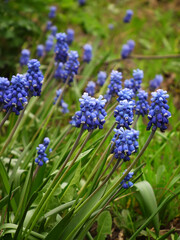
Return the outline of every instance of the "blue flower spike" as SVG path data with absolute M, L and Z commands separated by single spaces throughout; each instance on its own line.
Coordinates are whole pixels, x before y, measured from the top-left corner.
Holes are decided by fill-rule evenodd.
M 59 104 L 59 106 L 61 107 L 61 111 L 64 115 L 65 114 L 69 112 L 68 107 L 68 105 L 62 98 Z M 62 92 L 62 89 L 60 89 L 56 91 L 56 97 L 54 99 L 54 103 L 52 104 L 56 104 L 57 101 Z
M 46 52 L 50 52 L 52 50 L 54 43 L 54 37 L 51 35 L 49 35 L 48 38 L 45 43 L 45 50 Z
M 95 92 L 95 88 L 96 86 L 95 82 L 91 81 L 89 81 L 85 90 L 90 96 L 94 96 Z
M 144 76 L 144 74 L 142 70 L 138 69 L 134 70 L 133 71 L 134 85 L 134 92 L 136 93 L 141 87 L 142 80 Z
M 5 95 L 10 85 L 10 83 L 8 79 L 9 78 L 1 77 L 0 78 L 0 108 L 2 111 L 1 107 L 3 107 L 5 98 Z
M 158 87 L 159 88 L 160 85 L 163 81 L 163 77 L 160 73 L 159 75 L 156 75 L 154 79 L 150 81 L 150 82 L 149 86 L 151 91 L 155 91 Z
M 135 172 L 129 172 L 123 180 L 122 180 L 120 184 L 122 185 L 122 188 L 127 189 L 128 189 L 128 188 L 133 186 L 133 183 L 129 180 L 133 177 L 134 173 Z M 126 169 L 123 173 L 123 175 L 124 175 L 127 170 Z
M 136 103 L 135 114 L 137 115 L 141 115 L 143 117 L 148 114 L 149 108 L 149 104 L 147 100 L 148 96 L 148 93 L 147 92 L 143 90 L 139 90 L 137 96 L 139 100 Z
M 123 20 L 124 23 L 129 23 L 130 22 L 133 15 L 133 11 L 130 9 L 126 11 L 126 14 Z
M 55 6 L 51 6 L 50 9 L 49 16 L 48 14 L 49 18 L 55 18 L 57 7 Z
M 100 86 L 103 86 L 106 80 L 107 76 L 106 72 L 102 71 L 101 70 L 98 74 L 97 84 Z
M 45 51 L 44 46 L 44 45 L 41 44 L 37 46 L 37 48 L 36 53 L 37 57 L 42 57 L 44 54 L 44 49 Z
M 39 166 L 43 166 L 44 162 L 45 164 L 49 162 L 49 160 L 46 153 L 45 152 L 50 142 L 49 138 L 47 137 L 45 138 L 44 139 L 43 144 L 39 144 L 39 146 L 35 149 L 37 149 L 37 153 L 38 155 L 36 159 L 35 157 L 35 163 L 39 165 Z M 53 151 L 51 150 L 53 149 L 49 149 L 49 152 Z
M 89 44 L 85 44 L 83 48 L 84 49 L 83 60 L 85 62 L 89 63 L 91 61 L 92 57 L 92 46 Z
M 27 65 L 28 62 L 30 57 L 30 51 L 28 49 L 24 49 L 21 51 L 20 64 L 22 66 Z
M 67 43 L 67 35 L 64 33 L 57 33 L 56 36 L 57 44 L 56 42 L 55 49 L 55 61 L 65 63 L 67 60 L 69 47 Z
M 67 41 L 68 45 L 71 45 L 74 40 L 74 30 L 69 28 L 68 30 L 67 28 Z
M 54 38 L 56 35 L 57 31 L 57 27 L 55 26 L 53 26 L 49 29 L 51 29 L 51 34 Z

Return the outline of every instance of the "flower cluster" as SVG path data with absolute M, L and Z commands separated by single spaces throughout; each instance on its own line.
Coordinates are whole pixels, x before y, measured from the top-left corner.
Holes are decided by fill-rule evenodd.
M 151 91 L 153 91 L 159 87 L 163 80 L 163 76 L 161 75 L 156 75 L 154 79 L 150 81 L 150 82 L 149 86 Z
M 101 86 L 103 86 L 106 80 L 107 76 L 106 72 L 102 71 L 101 70 L 98 74 L 97 84 Z
M 55 71 L 54 77 L 57 79 L 63 79 L 64 75 L 64 65 L 61 61 L 57 66 L 56 70 Z
M 92 57 L 92 46 L 89 44 L 85 44 L 83 48 L 84 49 L 83 60 L 85 62 L 89 63 L 91 61 Z
M 122 87 L 122 81 L 121 83 L 122 77 L 122 73 L 115 70 L 114 69 L 111 73 L 110 80 L 110 84 L 108 86 L 110 96 L 111 95 L 118 94 L 118 93 Z
M 78 0 L 79 5 L 81 6 L 85 5 L 86 1 L 87 0 Z
M 26 76 L 26 86 L 28 93 L 29 96 L 40 96 L 41 92 L 42 85 L 43 81 L 44 78 L 42 73 L 39 68 L 40 66 L 40 62 L 38 60 L 34 59 L 33 59 L 28 62 L 28 70 Z
M 130 89 L 132 89 L 133 91 L 134 85 L 134 79 L 132 78 L 130 79 L 126 79 L 124 82 L 124 87 Z
M 118 106 L 115 108 L 114 115 L 115 119 L 116 117 L 116 122 L 118 123 L 117 128 L 118 129 L 122 127 L 127 128 L 125 129 L 130 129 L 130 127 L 129 127 L 133 122 L 133 113 L 134 103 L 132 101 L 122 100 L 124 101 L 120 101 Z
M 129 23 L 131 20 L 133 13 L 133 11 L 129 9 L 129 10 L 126 11 L 126 14 L 123 20 L 124 23 Z
M 9 78 L 0 77 L 0 111 L 2 106 L 3 108 L 4 102 L 4 96 L 6 93 L 6 92 L 8 89 L 10 85 L 10 83 L 8 79 Z
M 97 128 L 102 129 L 105 122 L 105 117 L 107 114 L 104 108 L 106 102 L 105 98 L 103 101 L 103 96 L 99 96 L 98 100 L 94 98 L 89 96 L 88 93 L 84 93 L 82 97 L 82 98 L 79 99 L 80 103 L 80 111 L 76 112 L 74 116 L 73 115 L 72 120 L 70 123 L 74 126 L 79 128 L 81 125 L 82 124 L 83 129 L 92 130 Z
M 128 40 L 127 43 L 122 46 L 121 55 L 122 59 L 124 59 L 128 57 L 134 49 L 135 45 L 135 42 L 132 40 Z
M 91 81 L 89 81 L 85 90 L 90 96 L 94 96 L 95 92 L 95 88 L 96 86 L 95 82 Z
M 4 103 L 4 108 L 7 112 L 10 108 L 11 110 L 11 111 L 16 113 L 16 115 L 19 115 L 20 111 L 23 110 L 25 104 L 26 106 L 27 102 L 27 95 L 28 95 L 25 87 L 27 83 L 26 80 L 23 75 L 17 74 L 17 75 L 12 77 L 11 81 L 11 85 L 8 88 L 4 95 L 4 99 L 5 105 Z
M 125 100 L 132 101 L 133 96 L 134 98 L 134 93 L 131 89 L 127 88 L 125 88 L 123 89 L 118 92 L 118 96 L 117 101 L 119 102 Z
M 37 48 L 36 53 L 37 57 L 42 57 L 44 54 L 44 45 L 41 44 L 37 46 Z
M 72 29 L 67 29 L 67 41 L 68 45 L 71 45 L 74 40 L 74 30 Z
M 53 26 L 49 29 L 51 29 L 51 35 L 55 37 L 57 32 L 57 27 L 55 26 Z
M 143 90 L 139 90 L 137 96 L 139 100 L 136 103 L 135 114 L 138 115 L 142 115 L 143 118 L 146 114 L 147 115 L 149 109 L 149 105 L 147 100 L 148 96 L 148 93 Z
M 134 173 L 135 172 L 129 172 L 126 177 L 122 180 L 120 184 L 122 185 L 122 188 L 127 189 L 128 189 L 128 188 L 133 186 L 133 183 L 130 181 L 129 180 L 133 177 Z M 126 170 L 122 173 L 125 174 Z
M 114 137 L 113 137 L 112 141 L 115 142 L 115 146 L 113 150 L 112 149 L 112 153 L 114 153 L 115 158 L 118 159 L 122 159 L 125 161 L 129 161 L 130 159 L 130 157 L 129 157 L 132 153 L 137 152 L 137 150 L 139 146 L 137 140 L 139 137 L 139 132 L 133 129 L 129 130 L 125 130 L 122 128 L 118 129 L 114 129 L 115 133 Z
M 49 18 L 55 18 L 57 8 L 55 7 L 57 6 L 51 6 L 50 9 L 49 16 L 48 14 Z
M 46 24 L 46 31 L 49 31 L 52 25 L 52 22 L 51 21 L 47 21 Z
M 21 66 L 26 65 L 27 65 L 28 62 L 30 57 L 30 51 L 28 49 L 24 49 L 21 51 L 20 64 Z
M 166 91 L 161 90 L 163 89 L 159 89 L 155 92 L 151 93 L 152 96 L 151 101 L 152 101 L 149 112 L 148 117 L 149 121 L 150 120 L 147 127 L 147 130 L 150 130 L 152 126 L 152 130 L 154 130 L 154 132 L 157 128 L 161 128 L 160 129 L 163 133 L 167 128 L 166 124 L 168 124 L 168 118 L 171 117 L 171 113 L 168 111 L 169 107 L 167 103 L 167 99 L 169 96 Z
M 68 105 L 62 98 L 59 104 L 59 105 L 62 109 L 61 110 L 62 114 L 63 112 L 64 114 L 69 112 L 68 107 Z M 54 103 L 52 104 L 56 104 L 56 103 L 62 92 L 62 89 L 60 89 L 56 91 L 56 97 L 54 99 Z
M 35 149 L 37 149 L 37 153 L 38 155 L 36 159 L 35 157 L 35 163 L 36 163 L 40 166 L 41 166 L 45 163 L 48 163 L 49 161 L 49 160 L 46 153 L 45 152 L 50 142 L 49 138 L 47 137 L 45 138 L 44 139 L 43 144 L 39 144 L 39 146 Z M 53 151 L 51 150 L 53 149 L 49 149 L 49 152 Z
M 133 70 L 134 85 L 133 89 L 135 93 L 141 88 L 142 78 L 143 80 L 144 75 L 143 71 L 139 69 L 135 70 Z
M 65 63 L 67 59 L 68 55 L 68 52 L 69 48 L 67 42 L 67 35 L 64 33 L 57 33 L 56 36 L 57 42 L 55 46 L 55 51 L 56 55 L 55 57 L 55 61 L 60 62 L 61 62 Z
M 45 43 L 45 50 L 46 52 L 50 52 L 53 46 L 54 42 L 54 37 L 51 35 L 49 35 L 48 38 Z

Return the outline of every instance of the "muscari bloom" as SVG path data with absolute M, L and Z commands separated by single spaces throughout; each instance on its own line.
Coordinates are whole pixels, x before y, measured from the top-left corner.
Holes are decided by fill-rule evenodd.
M 21 51 L 20 64 L 21 66 L 26 65 L 27 65 L 28 62 L 30 57 L 30 51 L 28 49 L 24 49 Z
M 78 0 L 79 5 L 81 6 L 85 5 L 86 1 L 87 0 Z
M 67 60 L 69 47 L 67 43 L 67 35 L 64 33 L 57 33 L 56 36 L 57 42 L 55 46 L 55 52 L 56 56 L 55 57 L 55 61 L 60 62 L 61 62 L 65 63 Z
M 95 82 L 91 81 L 89 81 L 85 90 L 90 96 L 94 96 L 95 92 L 95 88 L 96 86 Z
M 68 105 L 62 98 L 59 104 L 59 105 L 62 109 L 61 110 L 62 114 L 63 112 L 64 114 L 69 112 L 68 107 Z M 56 91 L 56 97 L 54 99 L 54 103 L 52 104 L 56 104 L 57 101 L 62 92 L 62 89 L 60 89 Z
M 114 28 L 114 24 L 110 23 L 109 25 L 108 23 L 108 28 L 111 30 L 115 29 Z
M 46 24 L 46 31 L 50 30 L 51 26 L 52 26 L 52 22 L 51 21 L 47 21 Z
M 119 102 L 123 100 L 133 101 L 132 100 L 134 96 L 134 93 L 131 89 L 127 88 L 123 88 L 125 89 L 121 89 L 118 93 L 118 96 L 117 101 Z
M 37 48 L 36 53 L 37 57 L 42 57 L 44 54 L 44 45 L 41 44 L 37 46 Z
M 126 14 L 123 20 L 124 23 L 129 23 L 131 20 L 133 13 L 133 11 L 129 9 L 129 10 L 126 11 Z
M 28 103 L 27 98 L 28 94 L 26 90 L 26 83 L 27 85 L 26 79 L 23 75 L 19 74 L 15 75 L 17 76 L 12 76 L 11 83 L 4 95 L 4 99 L 5 105 L 4 103 L 4 108 L 7 112 L 10 108 L 13 113 L 14 111 L 16 115 L 19 115 L 20 111 L 23 110 L 24 106 Z
M 129 157 L 132 153 L 137 152 L 137 150 L 139 146 L 137 140 L 139 137 L 139 131 L 137 131 L 133 129 L 129 130 L 125 130 L 122 128 L 118 129 L 114 129 L 115 133 L 114 138 L 113 136 L 112 142 L 115 142 L 115 146 L 113 150 L 112 149 L 112 153 L 114 153 L 114 157 L 119 160 L 122 159 L 125 161 L 129 161 L 130 159 L 130 157 Z
M 39 68 L 40 66 L 40 62 L 38 60 L 34 59 L 33 59 L 28 62 L 28 70 L 26 76 L 26 87 L 28 94 L 29 97 L 36 96 L 40 96 L 41 92 L 42 85 L 43 81 L 44 78 L 42 73 Z
M 57 27 L 56 26 L 52 26 L 51 29 L 51 35 L 55 37 L 57 32 Z
M 74 40 L 74 30 L 72 29 L 67 29 L 67 41 L 68 45 L 71 45 Z
M 149 108 L 149 104 L 147 100 L 148 96 L 148 93 L 143 90 L 139 90 L 137 96 L 139 100 L 136 102 L 135 113 L 137 115 L 142 115 L 143 118 L 146 114 L 147 115 Z
M 102 71 L 101 70 L 98 74 L 97 84 L 101 86 L 103 86 L 106 80 L 107 76 L 106 72 Z
M 163 76 L 161 75 L 156 75 L 154 79 L 150 81 L 150 82 L 149 86 L 151 91 L 153 91 L 157 88 L 159 87 L 163 80 Z
M 83 129 L 87 129 L 88 131 L 93 130 L 97 128 L 102 129 L 105 122 L 105 117 L 107 114 L 104 108 L 106 101 L 106 100 L 102 98 L 104 97 L 100 95 L 98 99 L 96 99 L 88 95 L 88 93 L 85 93 L 81 96 L 83 97 L 79 99 L 80 103 L 80 111 L 76 112 L 74 116 L 73 115 L 72 120 L 70 123 L 74 126 L 79 128 L 82 124 Z
M 57 67 L 55 71 L 54 77 L 57 79 L 63 79 L 64 75 L 64 64 L 61 62 L 60 62 Z
M 48 38 L 45 43 L 45 50 L 46 52 L 50 52 L 54 44 L 54 37 L 51 35 L 49 35 Z
M 131 52 L 130 48 L 128 44 L 124 44 L 122 47 L 121 54 L 122 59 L 124 59 L 128 57 Z
M 85 62 L 89 63 L 91 61 L 92 57 L 92 46 L 89 44 L 85 44 L 83 48 L 84 49 L 83 60 Z
M 133 71 L 134 85 L 133 89 L 134 91 L 135 94 L 141 87 L 142 80 L 144 76 L 144 74 L 142 70 L 138 69 L 134 70 Z
M 50 142 L 49 138 L 47 137 L 45 138 L 44 139 L 43 144 L 39 144 L 39 146 L 35 149 L 37 149 L 37 153 L 38 155 L 36 159 L 35 157 L 35 163 L 36 163 L 40 166 L 41 166 L 45 163 L 48 163 L 49 161 L 49 160 L 46 153 L 45 152 Z M 49 149 L 49 152 L 53 151 L 51 150 L 53 149 Z
M 117 125 L 117 129 L 121 128 L 122 127 L 127 128 L 125 129 L 130 129 L 130 125 L 132 125 L 133 121 L 133 113 L 134 103 L 132 101 L 122 100 L 124 101 L 120 101 L 118 106 L 115 108 L 114 112 L 114 116 L 116 119 Z
M 131 79 L 126 79 L 124 82 L 124 87 L 130 89 L 132 89 L 133 91 L 134 85 L 134 79 L 133 78 Z
M 151 94 L 152 96 L 151 101 L 152 101 L 149 112 L 148 117 L 149 121 L 150 120 L 147 127 L 147 130 L 150 130 L 152 126 L 152 130 L 154 131 L 158 128 L 160 128 L 160 129 L 163 133 L 167 128 L 166 123 L 167 125 L 169 121 L 168 118 L 171 117 L 171 113 L 168 111 L 169 107 L 167 103 L 167 99 L 169 96 L 167 93 L 167 91 L 163 91 L 162 89 L 158 89 L 156 92 L 152 92 Z
M 51 6 L 50 9 L 49 16 L 48 14 L 49 18 L 55 18 L 57 7 L 55 6 Z
M 133 186 L 133 183 L 130 181 L 129 180 L 133 177 L 134 173 L 135 172 L 129 172 L 126 177 L 122 180 L 120 184 L 122 185 L 122 188 L 127 189 L 128 189 L 128 188 Z M 122 173 L 125 174 L 126 170 Z
M 4 104 L 4 96 L 6 93 L 6 92 L 8 89 L 10 85 L 10 83 L 8 79 L 9 78 L 1 77 L 0 78 L 0 110 L 2 110 L 1 106 L 2 108 Z
M 128 40 L 127 43 L 129 47 L 131 52 L 134 50 L 135 44 L 134 40 Z

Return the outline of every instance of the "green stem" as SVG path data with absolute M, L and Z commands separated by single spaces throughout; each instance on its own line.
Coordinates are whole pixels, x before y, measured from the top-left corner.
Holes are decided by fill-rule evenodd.
M 140 116 L 141 115 L 137 115 L 136 119 L 133 121 L 132 127 L 133 129 L 137 127 L 136 126 L 138 120 Z
M 0 130 L 4 124 L 9 117 L 9 116 L 11 112 L 11 107 L 8 111 L 7 113 L 6 111 L 6 114 L 2 120 L 0 124 Z

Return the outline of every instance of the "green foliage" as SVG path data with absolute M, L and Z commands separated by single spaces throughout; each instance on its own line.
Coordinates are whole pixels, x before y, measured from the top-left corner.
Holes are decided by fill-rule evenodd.
M 101 213 L 97 220 L 98 224 L 97 231 L 97 238 L 96 236 L 95 240 L 105 240 L 105 238 L 107 234 L 111 234 L 112 222 L 111 213 L 110 215 L 109 211 L 103 211 L 105 212 Z

